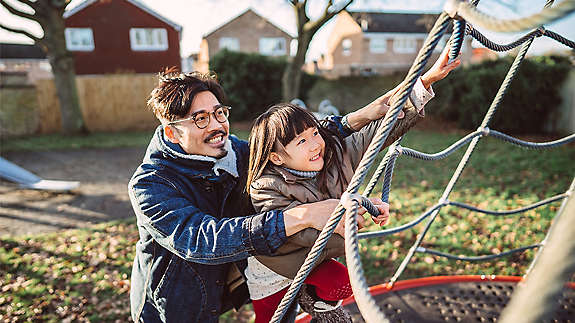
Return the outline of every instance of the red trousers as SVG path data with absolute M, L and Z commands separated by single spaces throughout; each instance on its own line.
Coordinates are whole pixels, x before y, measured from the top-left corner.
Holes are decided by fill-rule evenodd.
M 315 287 L 315 292 L 317 296 L 324 300 L 331 301 L 336 301 L 344 299 L 352 295 L 352 291 L 347 270 L 345 266 L 334 260 L 330 259 L 322 263 L 310 273 L 304 282 Z M 255 323 L 268 323 L 272 317 L 283 297 L 287 293 L 288 287 L 274 294 L 262 299 L 252 301 L 253 306 L 256 316 Z

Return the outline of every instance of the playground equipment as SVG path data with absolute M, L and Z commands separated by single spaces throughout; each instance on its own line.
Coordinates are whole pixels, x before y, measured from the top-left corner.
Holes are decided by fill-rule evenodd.
M 80 183 L 75 181 L 47 180 L 43 179 L 21 167 L 0 157 L 0 177 L 4 178 L 13 182 L 20 184 L 21 187 L 31 189 L 55 191 L 68 191 L 78 187 Z
M 363 318 L 368 322 L 388 322 L 388 318 L 398 321 L 457 320 L 496 320 L 520 278 L 470 276 L 430 278 L 402 282 L 398 280 L 416 252 L 426 253 L 464 261 L 488 260 L 529 249 L 538 248 L 538 252 L 526 275 L 525 285 L 518 288 L 517 297 L 513 297 L 509 308 L 504 310 L 502 318 L 505 322 L 527 321 L 538 322 L 550 319 L 575 319 L 575 284 L 564 284 L 575 268 L 575 179 L 567 191 L 529 206 L 509 211 L 492 211 L 449 200 L 449 196 L 481 138 L 490 136 L 518 146 L 533 149 L 547 149 L 575 141 L 575 134 L 550 142 L 538 143 L 521 140 L 488 128 L 490 121 L 502 100 L 535 37 L 546 36 L 575 49 L 575 43 L 551 31 L 546 30 L 542 25 L 566 16 L 575 10 L 575 0 L 566 0 L 551 8 L 554 1 L 548 0 L 543 11 L 525 18 L 510 20 L 500 20 L 479 11 L 476 7 L 479 1 L 448 0 L 404 81 L 398 95 L 373 139 L 348 187 L 346 194 L 330 218 L 272 318 L 272 322 L 279 322 L 286 312 L 346 210 L 346 258 L 355 300 Z M 388 200 L 394 164 L 399 155 L 430 161 L 444 158 L 469 142 L 468 147 L 439 201 L 420 216 L 411 222 L 398 227 L 375 232 L 358 234 L 355 220 L 360 203 L 365 207 L 365 199 L 357 192 L 394 124 L 412 89 L 433 51 L 451 20 L 455 21 L 450 43 L 450 58 L 455 59 L 459 53 L 466 32 L 492 50 L 507 50 L 521 46 L 519 51 L 499 90 L 478 129 L 440 152 L 433 154 L 424 153 L 400 146 L 401 138 L 391 145 L 362 195 L 368 197 L 379 180 L 384 174 L 382 197 L 384 201 Z M 421 247 L 422 242 L 441 209 L 446 206 L 454 206 L 478 212 L 500 216 L 520 213 L 562 199 L 563 204 L 545 238 L 541 243 L 510 250 L 499 254 L 473 257 L 463 257 Z M 385 236 L 411 228 L 427 219 L 426 224 L 389 283 L 370 290 L 366 283 L 359 256 L 358 239 Z M 529 34 L 508 45 L 496 45 L 478 32 L 475 27 L 504 32 L 513 32 L 534 29 Z M 382 309 L 372 294 L 385 295 L 388 306 Z M 488 313 L 474 308 L 470 304 L 481 304 L 494 310 Z M 471 297 L 478 294 L 482 296 L 467 303 L 471 308 L 463 306 Z M 398 298 L 396 305 L 390 299 L 394 297 Z M 487 301 L 483 296 L 496 296 Z M 411 303 L 408 298 L 416 298 L 420 298 Z M 558 302 L 561 292 L 563 299 Z M 297 322 L 305 322 L 304 317 Z

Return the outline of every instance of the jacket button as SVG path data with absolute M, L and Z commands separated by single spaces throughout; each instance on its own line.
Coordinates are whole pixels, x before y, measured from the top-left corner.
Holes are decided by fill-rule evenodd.
M 212 192 L 213 191 L 213 187 L 211 185 L 209 186 L 205 186 L 205 190 L 208 192 Z
M 213 309 L 210 311 L 212 315 L 217 316 L 218 315 L 218 311 L 215 309 Z
M 225 284 L 224 281 L 220 280 L 216 280 L 216 285 L 221 286 L 223 286 Z

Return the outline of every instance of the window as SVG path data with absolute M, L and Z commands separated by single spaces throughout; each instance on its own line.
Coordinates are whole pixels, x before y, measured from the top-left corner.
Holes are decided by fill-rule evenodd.
M 259 41 L 259 49 L 260 53 L 264 55 L 275 56 L 279 56 L 286 55 L 286 43 L 285 38 L 279 37 L 270 38 L 262 37 Z
M 348 56 L 351 55 L 352 41 L 349 39 L 347 38 L 342 40 L 342 53 L 344 56 Z
M 219 41 L 219 46 L 220 50 L 225 49 L 227 49 L 233 51 L 239 51 L 240 48 L 238 39 L 233 37 L 221 37 Z
M 130 39 L 131 49 L 134 51 L 163 51 L 168 49 L 167 33 L 166 29 L 160 28 L 130 28 Z
M 369 46 L 371 54 L 372 53 L 382 53 L 386 52 L 387 40 L 386 38 L 371 38 L 369 42 Z
M 395 38 L 393 43 L 394 47 L 394 51 L 398 53 L 415 53 L 416 51 L 417 42 L 415 38 Z
M 92 30 L 91 28 L 66 28 L 65 30 L 66 46 L 68 50 L 75 51 L 94 51 L 94 42 Z

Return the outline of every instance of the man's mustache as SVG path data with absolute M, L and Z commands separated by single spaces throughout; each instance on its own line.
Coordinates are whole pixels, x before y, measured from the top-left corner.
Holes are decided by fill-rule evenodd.
M 210 140 L 219 135 L 227 136 L 227 133 L 225 131 L 221 130 L 218 130 L 208 135 L 204 141 L 205 142 L 207 143 Z

